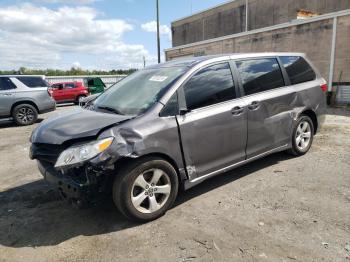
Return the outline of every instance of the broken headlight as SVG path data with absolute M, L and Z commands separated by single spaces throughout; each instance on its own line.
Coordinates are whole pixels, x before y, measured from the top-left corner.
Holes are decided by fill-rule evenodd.
M 70 147 L 62 152 L 58 158 L 58 159 L 55 165 L 56 168 L 61 168 L 67 166 L 73 165 L 79 163 L 89 160 L 95 157 L 104 151 L 111 145 L 113 141 L 113 137 L 108 137 L 110 138 L 107 138 L 80 145 Z

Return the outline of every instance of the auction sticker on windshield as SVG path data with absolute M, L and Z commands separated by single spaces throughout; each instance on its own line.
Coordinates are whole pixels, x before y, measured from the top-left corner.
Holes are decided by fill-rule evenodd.
M 159 76 L 155 75 L 153 76 L 148 80 L 151 81 L 162 82 L 166 80 L 168 77 L 166 76 Z

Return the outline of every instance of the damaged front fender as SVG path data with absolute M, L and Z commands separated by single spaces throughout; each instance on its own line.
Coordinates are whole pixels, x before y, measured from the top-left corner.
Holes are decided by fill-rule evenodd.
M 111 158 L 108 162 L 108 164 L 113 164 L 120 159 L 125 158 L 133 159 L 145 156 L 146 155 L 156 154 L 170 161 L 177 170 L 182 174 L 180 170 L 184 170 L 183 158 L 182 158 L 178 126 L 175 117 L 153 118 L 151 122 L 140 118 L 133 119 L 133 121 L 126 122 L 122 125 L 113 127 L 106 130 L 99 135 L 99 139 L 107 138 L 111 136 L 115 138 L 112 144 L 106 152 Z
M 142 136 L 136 132 L 134 132 L 131 130 L 120 129 L 116 130 L 114 129 L 110 129 L 103 133 L 100 138 L 111 136 L 115 138 L 111 146 L 106 150 L 105 155 L 109 155 L 115 161 L 123 157 L 137 158 L 139 156 L 137 152 L 145 148 Z

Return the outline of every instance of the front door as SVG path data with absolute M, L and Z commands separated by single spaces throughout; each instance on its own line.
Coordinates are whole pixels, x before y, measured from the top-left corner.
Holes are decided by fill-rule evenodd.
M 14 91 L 16 87 L 8 77 L 0 77 L 0 116 L 6 116 L 4 117 L 10 116 L 11 112 L 11 108 L 15 100 L 15 96 L 16 92 L 14 92 Z
M 244 96 L 243 98 L 247 107 L 248 133 L 247 148 L 246 150 L 247 158 L 253 157 L 273 149 L 287 145 L 290 141 L 290 136 L 292 128 L 292 106 L 295 99 L 295 92 L 292 87 L 286 86 L 280 66 L 276 57 L 267 58 L 248 59 L 236 61 L 236 65 L 241 79 Z
M 53 98 L 57 101 L 63 101 L 65 100 L 64 95 L 64 85 L 62 84 L 54 84 L 53 86 L 52 84 L 53 92 Z
M 209 175 L 245 159 L 246 133 L 246 113 L 242 99 L 236 97 L 237 87 L 234 83 L 232 76 L 230 65 L 227 61 L 219 64 L 210 65 L 198 71 L 182 86 L 188 111 L 186 114 L 177 116 L 181 137 L 187 170 L 191 180 L 204 176 Z

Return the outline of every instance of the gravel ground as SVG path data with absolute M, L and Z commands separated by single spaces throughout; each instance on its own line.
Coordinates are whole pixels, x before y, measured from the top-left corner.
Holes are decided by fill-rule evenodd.
M 98 206 L 83 210 L 78 210 L 59 200 L 54 190 L 43 181 L 34 161 L 28 158 L 29 143 L 28 139 L 35 126 L 25 127 L 16 127 L 9 123 L 0 123 L 0 261 L 179 261 L 350 261 L 350 111 L 345 109 L 334 109 L 329 111 L 324 128 L 315 138 L 311 151 L 307 155 L 297 158 L 292 157 L 284 153 L 275 154 L 207 181 L 179 196 L 174 207 L 158 220 L 145 224 L 135 224 L 127 221 L 116 211 L 112 202 L 107 200 Z M 61 107 L 55 112 L 43 116 L 44 118 L 74 107 Z

